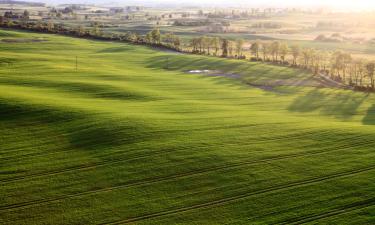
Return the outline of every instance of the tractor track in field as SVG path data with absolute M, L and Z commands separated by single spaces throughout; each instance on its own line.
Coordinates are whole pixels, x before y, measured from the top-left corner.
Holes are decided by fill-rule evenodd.
M 165 130 L 162 131 L 158 130 L 152 132 L 151 134 L 166 134 L 171 133 L 176 134 L 189 132 L 194 131 L 206 131 L 224 129 L 232 129 L 241 128 L 254 127 L 265 126 L 261 124 L 247 124 L 245 125 L 239 125 L 225 126 L 209 127 L 193 129 L 189 130 L 190 129 Z M 27 145 L 21 147 L 5 149 L 2 150 L 3 153 L 0 153 L 0 156 L 5 155 L 11 153 L 16 153 L 21 151 L 25 148 L 33 147 L 36 145 Z M 29 154 L 22 154 L 24 155 L 19 155 L 4 157 L 0 158 L 0 160 L 11 160 L 15 158 L 18 160 L 22 157 L 28 157 L 31 155 Z M 58 150 L 60 151 L 56 151 L 45 154 L 41 153 L 32 153 L 36 156 L 42 155 L 44 156 L 50 154 L 55 154 L 61 152 L 69 152 L 66 150 Z M 39 146 L 43 146 L 44 145 L 51 144 L 54 142 L 48 141 L 44 141 L 46 142 L 39 143 L 38 147 Z M 266 124 L 269 125 L 278 125 L 281 123 L 273 123 L 271 124 Z M 309 132 L 305 132 L 309 134 L 311 133 Z M 311 129 L 307 129 L 305 130 L 309 130 Z M 58 137 L 60 136 L 55 136 Z
M 42 175 L 50 173 L 52 174 L 56 174 L 60 172 L 73 170 L 78 169 L 82 169 L 86 167 L 95 167 L 95 165 L 110 164 L 125 161 L 135 160 L 137 159 L 146 158 L 150 156 L 150 154 L 149 153 L 142 156 L 138 156 L 131 158 L 121 158 L 117 160 L 113 160 L 113 159 L 102 161 L 102 163 L 97 164 L 78 166 L 73 167 L 75 168 L 69 168 L 61 170 L 35 174 L 31 174 L 23 176 L 15 177 L 11 178 L 7 178 L 0 180 L 0 183 L 11 182 L 9 181 L 16 180 L 21 180 L 27 177 L 35 177 L 39 175 Z M 310 135 L 314 134 L 316 132 L 305 132 L 305 133 L 297 135 L 298 134 L 292 135 L 284 135 L 274 139 L 268 138 L 256 141 L 243 145 L 241 146 L 250 146 L 256 144 L 267 142 L 273 142 L 282 140 L 286 140 L 299 139 L 302 137 L 306 137 L 306 138 Z M 199 149 L 212 148 L 209 146 L 203 146 L 198 148 L 196 149 Z M 165 149 L 164 151 L 159 151 L 153 152 L 157 154 L 160 153 L 166 153 Z M 326 133 L 330 133 L 327 131 L 323 132 L 319 134 Z M 232 145 L 234 145 L 229 143 L 228 142 L 227 146 Z M 184 152 L 185 149 L 180 150 Z M 172 150 L 170 151 L 166 151 L 168 152 L 172 152 Z
M 292 188 L 304 186 L 321 182 L 337 178 L 340 178 L 355 175 L 361 173 L 370 171 L 375 169 L 375 166 L 371 166 L 365 168 L 349 171 L 333 174 L 322 177 L 313 178 L 301 181 L 294 182 L 287 184 L 266 188 L 262 190 L 245 193 L 237 195 L 208 202 L 180 208 L 158 212 L 136 217 L 126 219 L 107 223 L 103 223 L 107 225 L 118 224 L 123 224 L 132 223 L 145 220 L 150 219 L 171 215 L 182 213 L 193 210 L 205 208 L 210 208 L 220 206 L 253 196 L 290 189 Z
M 369 198 L 371 199 L 362 200 L 364 201 L 355 202 L 351 204 L 322 213 L 310 215 L 298 218 L 287 220 L 276 224 L 293 225 L 298 225 L 316 221 L 322 219 L 328 218 L 330 217 L 339 215 L 362 209 L 373 206 L 375 205 L 375 198 Z
M 288 140 L 299 139 L 302 137 L 308 138 L 309 136 L 314 134 L 318 132 L 314 131 L 310 131 L 312 132 L 305 132 L 296 134 L 280 135 L 276 137 L 278 138 L 259 138 L 254 140 L 253 139 L 251 143 L 246 144 L 246 146 L 249 146 L 253 144 L 257 144 L 267 142 L 271 142 L 284 140 Z M 41 156 L 52 155 L 58 153 L 64 152 L 65 153 L 71 151 L 69 150 L 59 150 L 61 151 L 57 151 L 49 153 L 44 154 L 42 153 L 36 153 L 26 154 L 19 156 L 12 156 L 8 157 L 0 158 L 0 161 L 9 161 L 14 160 L 15 157 L 18 162 L 20 158 L 25 157 L 34 156 L 36 157 Z M 320 132 L 319 133 L 319 138 L 323 134 L 328 134 L 331 132 L 327 131 L 322 131 Z M 209 148 L 206 146 L 202 147 L 196 147 L 200 149 L 203 148 Z M 228 129 L 225 127 L 223 127 L 219 129 Z M 234 145 L 230 143 L 226 145 Z M 237 127 L 241 127 L 243 126 L 239 126 Z M 249 127 L 251 126 L 247 126 L 245 127 Z M 231 129 L 230 126 L 229 129 Z
M 206 131 L 224 129 L 232 129 L 239 128 L 256 127 L 263 126 L 265 125 L 255 124 L 248 124 L 246 125 L 222 126 L 213 127 L 205 128 L 192 129 L 180 130 L 182 129 L 175 130 L 157 131 L 153 131 L 152 134 L 169 133 L 177 134 L 189 132 L 194 131 Z M 1 150 L 5 153 L 0 153 L 0 155 L 12 153 L 17 152 L 15 153 L 22 151 L 22 149 L 30 147 L 34 147 L 36 145 L 28 145 L 30 146 L 17 147 L 17 148 Z M 0 160 L 11 160 L 15 158 L 16 158 L 18 161 L 20 157 L 29 157 L 29 154 L 26 154 L 22 155 L 18 155 L 0 158 Z M 67 150 L 58 150 L 60 151 L 56 151 L 49 153 L 45 154 L 41 153 L 42 154 L 39 154 L 44 156 L 48 154 L 53 154 L 61 152 L 67 152 Z M 279 135 L 280 139 L 284 137 L 293 136 L 293 138 L 297 138 L 295 134 L 291 135 Z M 314 132 L 314 131 L 309 131 L 310 129 L 308 128 L 304 130 L 306 130 L 309 132 L 303 132 L 307 135 L 313 134 Z M 39 144 L 44 145 L 54 143 L 49 141 L 46 141 Z M 299 133 L 297 134 L 302 136 L 304 134 L 301 134 L 300 130 L 296 130 L 294 131 Z M 266 124 L 269 125 L 278 125 L 282 123 L 272 123 L 270 124 Z M 322 131 L 319 133 L 327 133 L 330 131 Z M 271 140 L 273 139 L 269 139 L 265 140 L 258 140 L 260 141 L 264 141 Z M 33 153 L 37 156 L 38 153 Z M 317 133 L 317 131 L 315 131 L 315 133 Z
M 5 184 L 18 181 L 48 176 L 61 174 L 70 172 L 88 170 L 92 169 L 124 162 L 146 158 L 150 157 L 149 153 L 144 155 L 131 158 L 122 158 L 106 160 L 99 163 L 88 164 L 71 167 L 65 169 L 45 172 L 43 173 L 38 173 L 22 176 L 12 178 L 8 178 L 0 180 L 0 184 Z M 254 164 L 264 163 L 268 163 L 274 161 L 301 157 L 310 156 L 329 153 L 337 151 L 341 151 L 352 148 L 352 144 L 346 144 L 331 150 L 305 152 L 292 154 L 288 154 L 280 156 L 276 156 L 263 159 L 242 161 L 234 163 L 230 165 L 218 166 L 213 168 L 203 169 L 206 172 L 216 171 L 222 169 L 227 169 L 232 168 Z M 160 151 L 158 152 L 153 152 L 156 154 L 166 152 L 164 151 Z M 366 144 L 371 144 L 371 142 Z
M 121 185 L 105 188 L 90 191 L 86 191 L 74 194 L 64 195 L 59 197 L 47 199 L 37 200 L 26 202 L 7 205 L 0 207 L 0 211 L 10 210 L 23 208 L 36 205 L 42 204 L 46 204 L 76 197 L 78 197 L 97 194 L 126 188 L 137 186 L 147 185 L 165 181 L 169 181 L 175 179 L 184 178 L 201 174 L 208 172 L 219 171 L 217 170 L 231 168 L 238 166 L 241 166 L 242 164 L 237 165 L 225 166 L 202 170 L 178 174 L 170 176 L 149 178 Z M 291 184 L 287 184 L 273 187 L 265 189 L 260 191 L 256 191 L 251 194 L 248 193 L 228 198 L 229 202 L 235 199 L 239 199 L 255 194 L 260 194 L 265 192 L 288 188 L 327 180 L 335 178 L 347 176 L 364 172 L 369 171 L 375 169 L 375 166 L 370 166 L 364 168 L 350 171 L 333 174 L 328 176 L 309 179 L 304 181 L 294 182 Z M 213 201 L 213 203 L 218 202 L 220 203 L 228 200 L 222 200 Z M 263 159 L 263 162 L 256 162 L 258 163 L 269 162 Z M 202 206 L 205 206 L 210 203 L 206 203 Z
M 296 139 L 300 137 L 307 137 L 313 134 L 318 132 L 316 131 L 308 131 L 311 129 L 304 129 L 307 130 L 302 133 L 285 135 L 280 135 L 276 138 L 259 138 L 255 140 L 250 144 L 248 144 L 248 145 L 260 143 L 265 142 L 277 141 L 282 140 L 289 140 Z M 63 152 L 65 153 L 71 151 L 68 149 L 64 149 L 56 151 L 42 154 L 41 152 L 18 155 L 0 158 L 0 161 L 9 161 L 17 159 L 15 160 L 19 161 L 21 157 L 22 158 L 29 157 L 27 158 L 33 157 L 37 157 L 49 155 L 53 155 L 57 153 L 61 153 Z M 246 124 L 248 125 L 243 125 L 229 126 L 227 127 L 223 126 L 215 127 L 211 129 L 203 128 L 195 129 L 195 131 L 203 131 L 219 129 L 229 129 L 240 128 L 253 127 L 257 127 L 260 125 L 258 124 Z M 156 131 L 153 133 L 162 133 L 169 132 L 180 133 L 187 132 L 190 130 L 170 130 L 166 131 Z M 319 136 L 323 136 L 320 134 L 325 134 L 330 132 L 328 131 L 321 131 Z M 50 144 L 50 142 L 45 142 L 41 144 Z M 21 150 L 17 150 L 15 151 L 10 151 L 13 152 L 18 152 Z M 2 154 L 8 153 L 6 154 L 10 153 L 6 151 Z M 281 123 L 272 123 L 275 124 L 283 124 Z M 297 130 L 294 131 L 297 132 Z M 0 182 L 1 184 L 1 179 Z

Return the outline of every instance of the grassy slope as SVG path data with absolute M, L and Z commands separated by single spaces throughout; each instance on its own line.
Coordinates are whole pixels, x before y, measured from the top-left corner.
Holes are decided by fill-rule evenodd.
M 144 224 L 189 223 L 231 223 L 236 224 L 247 223 L 258 224 L 315 222 L 349 224 L 374 224 L 375 160 L 374 144 L 375 140 L 375 108 L 373 96 L 344 90 L 301 88 L 281 88 L 269 92 L 247 86 L 237 80 L 220 77 L 210 77 L 187 75 L 183 71 L 191 69 L 214 69 L 243 74 L 243 80 L 260 83 L 292 76 L 306 76 L 290 69 L 243 62 L 204 57 L 168 54 L 126 44 L 98 42 L 47 35 L 2 31 L 1 36 L 26 38 L 44 36 L 50 41 L 37 43 L 0 44 L 0 171 L 0 224 L 81 224 L 137 221 Z M 74 71 L 75 55 L 79 55 L 79 72 Z M 164 69 L 167 55 L 171 65 L 169 70 Z

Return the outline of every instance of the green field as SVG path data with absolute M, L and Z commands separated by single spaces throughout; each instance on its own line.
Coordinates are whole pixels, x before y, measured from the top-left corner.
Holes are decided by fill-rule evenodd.
M 0 31 L 0 38 L 14 39 L 18 42 L 0 42 L 0 224 L 123 224 L 135 222 L 141 224 L 375 224 L 375 95 L 347 90 L 298 86 L 281 86 L 266 90 L 248 84 L 266 85 L 276 80 L 309 79 L 309 75 L 293 69 L 249 62 L 191 55 L 180 55 L 127 44 L 92 41 L 58 36 L 8 31 Z M 217 70 L 226 75 L 235 73 L 236 79 L 220 76 L 193 75 L 185 72 L 196 69 Z M 78 71 L 74 68 L 78 56 Z

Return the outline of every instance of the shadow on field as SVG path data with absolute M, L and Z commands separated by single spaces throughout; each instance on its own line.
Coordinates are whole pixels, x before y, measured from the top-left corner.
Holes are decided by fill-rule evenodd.
M 175 70 L 184 72 L 192 70 L 220 70 L 224 72 L 229 70 L 232 72 L 238 71 L 242 67 L 243 71 L 244 64 L 239 61 L 223 59 L 211 57 L 202 57 L 195 55 L 194 56 L 190 55 L 166 55 L 164 56 L 157 56 L 153 57 L 148 61 L 147 68 L 156 69 L 162 69 Z M 250 63 L 246 66 L 253 66 L 255 65 Z
M 372 106 L 368 109 L 367 113 L 364 118 L 362 122 L 363 122 L 364 125 L 375 125 L 375 105 Z
M 0 121 L 7 122 L 16 126 L 30 126 L 43 127 L 47 126 L 55 131 L 54 133 L 58 134 L 59 138 L 70 145 L 71 149 L 84 150 L 107 150 L 108 148 L 130 144 L 145 140 L 149 137 L 143 133 L 148 130 L 143 124 L 139 123 L 133 119 L 109 119 L 94 115 L 90 115 L 82 112 L 76 112 L 55 108 L 51 108 L 39 105 L 33 105 L 17 103 L 9 103 L 0 99 Z
M 162 69 L 166 70 L 183 72 L 187 74 L 187 75 L 196 76 L 200 79 L 208 79 L 214 83 L 236 88 L 241 90 L 251 88 L 262 89 L 266 95 L 283 94 L 294 94 L 299 91 L 299 86 L 310 86 L 303 84 L 311 82 L 311 76 L 309 76 L 303 71 L 292 68 L 239 60 L 232 59 L 232 60 L 213 57 L 194 55 L 166 55 L 151 57 L 147 64 L 147 68 L 158 70 Z M 187 73 L 192 70 L 205 70 L 214 71 L 213 73 L 203 74 L 198 73 L 196 74 Z
M 356 114 L 358 107 L 365 101 L 368 96 L 361 93 L 357 94 L 350 91 L 335 91 L 327 89 L 315 89 L 300 97 L 297 97 L 293 102 L 288 108 L 289 111 L 298 112 L 310 112 L 317 111 L 325 115 L 334 116 L 338 118 L 345 119 L 349 118 Z
M 124 121 L 119 122 L 104 120 L 106 121 L 99 121 L 89 120 L 84 124 L 78 124 L 71 129 L 67 129 L 70 144 L 74 147 L 76 147 L 80 149 L 91 150 L 101 149 L 105 150 L 110 147 L 122 146 L 123 145 L 131 144 L 142 141 L 146 139 L 142 134 L 142 131 L 147 130 L 132 121 L 126 121 L 124 124 Z
M 116 47 L 106 48 L 99 51 L 96 53 L 119 53 L 123 52 L 134 51 L 134 47 L 130 46 L 123 46 L 119 47 Z
M 85 95 L 89 97 L 107 99 L 116 100 L 149 101 L 157 99 L 134 91 L 130 91 L 125 89 L 109 85 L 85 82 L 71 82 L 65 81 L 43 80 L 31 79 L 27 80 L 17 79 L 19 80 L 9 79 L 0 79 L 0 83 L 7 84 L 22 86 L 44 88 L 52 88 L 56 90 L 63 91 L 76 94 L 81 96 Z

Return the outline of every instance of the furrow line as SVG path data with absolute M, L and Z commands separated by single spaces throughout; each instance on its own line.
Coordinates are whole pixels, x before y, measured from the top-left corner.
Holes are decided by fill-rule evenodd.
M 37 200 L 9 205 L 4 206 L 0 207 L 0 211 L 10 210 L 28 207 L 30 206 L 42 204 L 51 203 L 76 197 L 91 195 L 132 187 L 137 186 L 147 185 L 160 182 L 167 181 L 180 178 L 188 177 L 212 171 L 216 171 L 221 169 L 225 169 L 227 167 L 217 168 L 208 170 L 204 170 L 191 172 L 164 177 L 152 178 L 142 180 L 131 183 L 96 190 L 81 192 L 80 193 L 61 196 L 56 198 Z M 228 198 L 223 199 L 186 208 L 202 208 L 201 206 L 205 207 L 213 203 L 214 205 L 219 204 L 223 202 L 231 201 L 253 195 L 254 194 L 259 194 L 271 191 L 280 190 L 292 187 L 304 185 L 323 181 L 340 177 L 347 176 L 368 171 L 369 171 L 375 168 L 375 166 L 371 166 L 365 168 L 344 172 L 322 177 L 315 178 L 303 181 L 296 182 L 289 184 L 273 187 L 251 193 L 247 193 Z M 184 210 L 185 208 L 181 208 L 183 212 Z M 172 213 L 176 210 L 172 210 Z
M 84 165 L 72 167 L 60 170 L 52 171 L 41 173 L 32 174 L 13 178 L 9 178 L 0 180 L 0 183 L 4 184 L 18 181 L 25 180 L 47 176 L 56 175 L 70 172 L 86 170 L 92 169 L 115 164 L 128 161 L 136 160 L 149 157 L 149 154 L 145 154 L 145 155 L 132 158 L 128 158 L 122 159 L 121 158 L 114 160 L 106 160 L 99 163 L 88 165 Z M 263 159 L 247 161 L 240 162 L 229 165 L 221 166 L 209 169 L 205 170 L 206 172 L 215 171 L 218 167 L 218 169 L 222 169 L 241 166 L 245 165 L 249 165 L 259 163 L 263 163 L 275 161 L 279 160 L 309 156 L 315 155 L 324 154 L 337 151 L 341 151 L 352 148 L 352 146 L 348 144 L 337 148 L 332 150 L 323 151 L 305 152 L 280 156 L 272 157 L 267 159 Z
M 234 196 L 216 200 L 209 202 L 204 203 L 186 207 L 159 212 L 131 218 L 112 222 L 103 224 L 109 225 L 116 224 L 124 224 L 136 222 L 160 217 L 165 216 L 177 214 L 198 209 L 215 207 L 223 205 L 230 203 L 253 196 L 274 192 L 281 191 L 289 189 L 313 184 L 326 181 L 328 180 L 350 176 L 369 171 L 375 169 L 375 166 L 368 167 L 356 170 L 348 171 L 321 177 L 314 178 L 310 179 L 277 186 L 272 187 L 257 191 L 246 193 L 241 194 Z
M 353 203 L 327 212 L 319 214 L 316 214 L 300 218 L 285 221 L 280 224 L 291 225 L 293 224 L 298 225 L 303 224 L 334 216 L 343 214 L 358 210 L 369 207 L 375 205 L 375 198 L 371 198 L 366 200 Z

